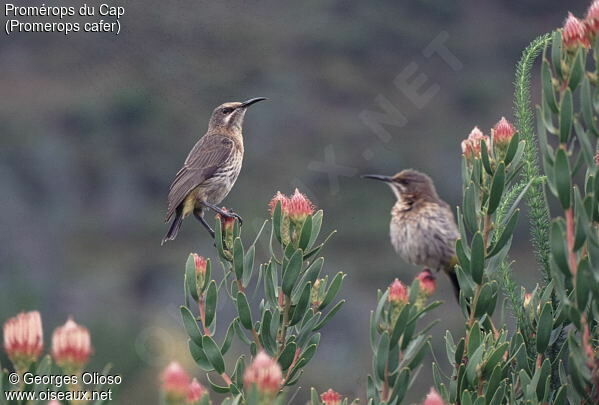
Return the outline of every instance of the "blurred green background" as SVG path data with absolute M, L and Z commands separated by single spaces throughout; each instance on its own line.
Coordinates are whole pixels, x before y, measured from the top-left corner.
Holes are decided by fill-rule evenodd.
M 320 350 L 307 370 L 294 403 L 302 403 L 311 385 L 322 391 L 330 387 L 347 395 L 363 397 L 371 360 L 367 332 L 369 312 L 375 304 L 376 289 L 386 287 L 396 276 L 408 283 L 419 269 L 400 262 L 388 241 L 388 220 L 393 197 L 385 186 L 361 180 L 358 174 L 370 172 L 391 174 L 409 166 L 431 174 L 441 196 L 454 206 L 460 202 L 460 142 L 476 124 L 486 132 L 503 114 L 511 120 L 513 68 L 523 48 L 536 36 L 561 25 L 568 9 L 582 16 L 589 2 L 551 0 L 455 1 L 414 0 L 369 2 L 330 0 L 292 2 L 237 1 L 113 2 L 126 7 L 121 34 L 13 34 L 0 40 L 0 207 L 0 321 L 26 308 L 42 311 L 47 345 L 53 329 L 71 315 L 91 330 L 95 354 L 90 369 L 99 369 L 108 361 L 124 379 L 115 404 L 157 403 L 157 376 L 168 360 L 177 359 L 204 382 L 200 371 L 191 361 L 177 311 L 182 298 L 183 264 L 191 250 L 216 259 L 212 243 L 197 221 L 186 220 L 176 241 L 160 247 L 168 186 L 192 145 L 204 133 L 211 110 L 222 102 L 264 96 L 270 99 L 251 108 L 246 117 L 244 170 L 225 203 L 245 217 L 244 235 L 250 239 L 267 215 L 266 203 L 277 190 L 288 193 L 298 186 L 325 211 L 324 230 L 338 229 L 338 233 L 324 252 L 327 273 L 348 272 L 342 295 L 349 303 L 323 331 Z M 461 319 L 445 278 L 439 277 L 438 297 L 448 302 L 434 313 L 442 321 L 432 330 L 435 353 L 444 364 L 443 332 L 447 327 L 460 334 Z M 525 225 L 514 242 L 515 273 L 531 289 L 538 278 Z M 381 100 L 387 100 L 405 119 L 403 126 L 386 125 L 390 138 L 381 137 L 362 120 L 363 111 L 381 111 Z M 418 92 L 433 91 L 431 99 L 418 105 L 395 80 L 414 68 L 407 81 L 425 80 Z M 431 55 L 425 51 L 432 40 L 446 37 L 445 45 L 460 63 L 449 65 L 438 53 Z M 430 367 L 424 366 L 408 399 L 419 401 L 431 385 Z M 232 309 L 223 303 L 218 316 L 227 321 Z M 60 5 L 82 5 L 65 0 Z

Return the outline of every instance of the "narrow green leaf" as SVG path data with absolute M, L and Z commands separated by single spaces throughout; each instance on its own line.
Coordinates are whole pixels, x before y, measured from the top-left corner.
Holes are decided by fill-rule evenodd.
M 233 261 L 236 279 L 241 281 L 243 279 L 244 265 L 244 248 L 240 238 L 235 238 L 233 245 Z
M 377 350 L 375 354 L 375 361 L 376 369 L 375 367 L 376 374 L 378 379 L 384 380 L 389 351 L 389 336 L 387 332 L 383 332 L 380 338 Z
M 492 215 L 498 207 L 502 197 L 505 184 L 505 166 L 502 161 L 498 166 L 493 177 L 489 196 L 489 200 L 487 210 L 487 215 Z
M 237 297 L 237 306 L 239 317 L 241 324 L 245 329 L 250 330 L 254 327 L 253 326 L 251 311 L 245 293 L 241 292 L 238 292 Z
M 297 249 L 290 259 L 286 266 L 283 274 L 282 289 L 284 293 L 288 296 L 290 296 L 293 288 L 300 274 L 301 269 L 302 265 L 303 254 L 301 249 Z
M 305 284 L 305 285 L 300 296 L 299 300 L 295 306 L 293 312 L 289 325 L 292 326 L 298 323 L 304 316 L 307 310 L 310 303 L 311 291 L 311 283 L 309 282 Z
M 553 86 L 552 80 L 551 69 L 549 65 L 548 61 L 543 61 L 541 73 L 543 97 L 544 97 L 547 104 L 551 109 L 554 114 L 558 114 L 558 109 Z
M 212 324 L 215 318 L 216 311 L 218 298 L 218 291 L 215 280 L 211 280 L 209 284 L 206 292 L 205 311 L 205 320 L 206 324 L 205 327 L 209 328 Z
M 202 343 L 202 335 L 200 331 L 197 323 L 193 315 L 189 309 L 185 306 L 181 306 L 180 309 L 181 314 L 185 330 L 186 330 L 187 334 L 190 338 L 192 340 L 201 347 Z
M 312 216 L 307 216 L 307 217 L 302 226 L 302 228 L 300 234 L 299 245 L 298 243 L 299 248 L 305 251 L 308 248 L 309 242 L 311 239 L 311 235 L 313 227 L 312 220 Z
M 470 273 L 474 282 L 478 284 L 482 284 L 485 256 L 485 249 L 483 239 L 480 233 L 478 231 L 474 236 L 472 241 L 471 254 L 471 260 Z
M 345 274 L 341 272 L 338 272 L 335 277 L 331 283 L 321 304 L 319 307 L 319 311 L 323 309 L 327 306 L 334 300 L 338 293 L 339 289 L 340 289 L 344 278 L 345 278 Z
M 212 337 L 205 335 L 202 339 L 202 347 L 208 359 L 214 368 L 217 373 L 222 374 L 225 370 L 225 366 L 223 357 L 218 346 L 212 338 Z
M 487 255 L 487 259 L 491 258 L 501 251 L 501 250 L 511 238 L 517 222 L 519 214 L 519 210 L 516 210 L 508 220 L 508 221 L 494 245 L 490 249 L 490 251 Z
M 486 143 L 483 139 L 480 143 L 481 151 L 481 158 L 483 166 L 488 175 L 492 176 L 493 174 L 489 157 L 488 148 Z
M 341 307 L 345 302 L 345 300 L 341 300 L 327 313 L 325 317 L 320 320 L 313 328 L 312 331 L 317 331 L 327 324 L 326 323 L 338 312 Z
M 584 75 L 583 49 L 579 48 L 577 51 L 571 66 L 569 78 L 568 83 L 569 89 L 574 92 L 580 83 Z
M 560 147 L 556 152 L 555 165 L 554 169 L 555 173 L 554 175 L 556 184 L 556 188 L 561 205 L 564 210 L 570 208 L 572 188 L 571 179 L 571 173 L 570 166 L 566 151 Z
M 188 257 L 185 268 L 185 281 L 189 291 L 188 292 L 197 303 L 199 298 L 198 296 L 196 282 L 196 277 L 195 262 L 194 258 L 191 253 Z
M 553 312 L 552 308 L 551 303 L 548 302 L 543 305 L 539 318 L 537 326 L 537 332 L 536 347 L 538 353 L 544 353 L 547 349 L 552 329 L 553 323 Z
M 559 118 L 560 128 L 560 143 L 568 143 L 571 134 L 573 115 L 573 107 L 572 92 L 568 87 L 563 94 L 562 99 L 560 105 L 560 114 Z

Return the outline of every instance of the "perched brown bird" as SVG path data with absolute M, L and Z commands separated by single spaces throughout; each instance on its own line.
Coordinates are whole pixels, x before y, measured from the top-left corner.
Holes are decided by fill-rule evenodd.
M 232 188 L 241 170 L 244 151 L 242 129 L 245 114 L 248 107 L 267 98 L 260 97 L 241 102 L 230 102 L 221 105 L 214 110 L 210 119 L 207 132 L 193 147 L 170 187 L 168 198 L 168 208 L 165 223 L 174 217 L 169 229 L 162 242 L 175 239 L 185 217 L 192 213 L 210 233 L 214 238 L 214 232 L 203 217 L 204 210 L 208 208 L 225 217 L 234 217 L 242 221 L 238 215 L 230 211 L 225 211 L 217 206 L 228 194 Z
M 459 232 L 452 212 L 448 204 L 439 198 L 432 180 L 426 174 L 409 169 L 400 172 L 393 176 L 371 175 L 365 175 L 361 177 L 383 181 L 388 184 L 398 200 L 391 210 L 390 237 L 393 246 L 401 258 L 411 264 L 427 267 L 436 270 L 442 270 L 449 276 L 457 297 L 459 298 L 459 286 L 454 267 L 457 262 L 455 251 L 455 242 L 459 237 Z

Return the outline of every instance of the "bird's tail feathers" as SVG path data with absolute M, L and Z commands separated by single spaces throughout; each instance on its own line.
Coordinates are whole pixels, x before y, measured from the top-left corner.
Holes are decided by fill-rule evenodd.
M 454 292 L 455 296 L 459 303 L 460 289 L 460 287 L 456 272 L 454 266 L 448 266 L 445 270 L 445 272 L 448 276 L 451 282 Z
M 177 213 L 170 227 L 163 240 L 162 241 L 161 245 L 164 245 L 167 241 L 175 239 L 182 224 L 183 218 L 183 217 L 182 213 L 177 212 Z

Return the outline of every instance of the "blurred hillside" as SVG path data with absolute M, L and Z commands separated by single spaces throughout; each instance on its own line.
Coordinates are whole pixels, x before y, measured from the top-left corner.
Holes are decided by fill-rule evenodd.
M 439 194 L 454 206 L 461 200 L 459 182 L 460 142 L 476 124 L 487 130 L 503 115 L 511 119 L 513 67 L 525 45 L 536 36 L 561 25 L 568 9 L 581 16 L 589 1 L 507 0 L 490 2 L 416 0 L 367 2 L 332 0 L 294 2 L 260 1 L 189 1 L 163 2 L 149 0 L 142 2 L 121 2 L 126 8 L 121 34 L 15 34 L 0 41 L 0 189 L 0 260 L 0 320 L 23 309 L 40 308 L 47 334 L 70 314 L 91 329 L 96 353 L 93 368 L 111 360 L 124 379 L 119 404 L 156 403 L 156 375 L 169 359 L 178 358 L 192 368 L 177 313 L 182 297 L 182 267 L 190 250 L 216 258 L 212 243 L 196 221 L 186 221 L 177 240 L 160 248 L 168 186 L 192 145 L 204 133 L 211 110 L 222 102 L 264 96 L 270 99 L 250 109 L 245 122 L 246 160 L 236 187 L 224 203 L 246 218 L 244 233 L 250 239 L 267 215 L 266 204 L 275 191 L 291 192 L 295 186 L 308 193 L 325 212 L 325 230 L 339 230 L 325 254 L 328 274 L 341 270 L 349 273 L 342 295 L 350 301 L 325 331 L 317 357 L 302 380 L 302 387 L 333 388 L 342 393 L 363 397 L 370 356 L 366 329 L 378 288 L 384 288 L 395 276 L 408 282 L 418 270 L 398 261 L 388 241 L 388 214 L 394 198 L 384 186 L 361 180 L 358 174 L 370 172 L 390 174 L 408 166 L 425 171 L 437 180 Z M 381 111 L 380 98 L 386 98 L 405 119 L 404 126 L 386 126 L 392 137 L 384 140 L 360 119 L 363 110 Z M 408 82 L 425 73 L 426 79 L 418 94 L 436 85 L 433 97 L 422 105 L 416 105 L 394 81 L 410 66 L 418 66 Z M 517 240 L 516 272 L 528 287 L 537 280 L 525 226 Z M 443 328 L 459 328 L 460 315 L 451 313 L 453 298 L 445 278 L 440 278 L 439 295 L 449 303 L 436 313 L 443 321 L 435 328 L 433 344 L 439 347 Z M 460 63 L 457 70 L 437 54 L 426 56 L 430 42 L 447 35 L 445 45 Z M 430 369 L 424 368 L 410 399 L 419 400 L 430 387 Z M 81 4 L 65 0 L 61 4 Z

